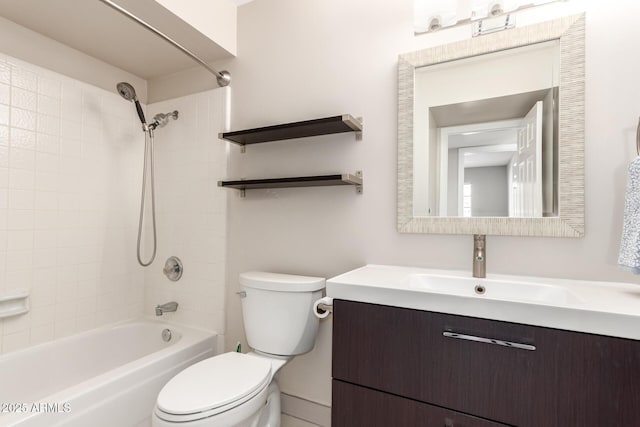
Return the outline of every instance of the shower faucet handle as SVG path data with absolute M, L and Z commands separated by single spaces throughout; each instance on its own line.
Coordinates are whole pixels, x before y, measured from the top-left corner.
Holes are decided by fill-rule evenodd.
M 167 260 L 163 269 L 163 272 L 168 279 L 172 281 L 176 281 L 180 279 L 183 273 L 183 266 L 181 260 L 175 256 L 170 256 Z

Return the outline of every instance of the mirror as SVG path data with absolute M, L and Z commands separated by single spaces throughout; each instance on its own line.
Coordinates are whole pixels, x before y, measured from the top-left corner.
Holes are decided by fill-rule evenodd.
M 398 105 L 398 227 L 400 232 L 552 236 L 580 237 L 584 232 L 584 15 L 578 15 L 402 55 L 399 56 Z

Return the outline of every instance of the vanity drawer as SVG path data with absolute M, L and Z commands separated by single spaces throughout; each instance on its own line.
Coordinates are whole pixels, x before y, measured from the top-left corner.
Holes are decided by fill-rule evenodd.
M 333 385 L 332 408 L 332 427 L 387 427 L 391 426 L 412 427 L 509 427 L 506 425 L 490 421 L 405 398 L 334 380 Z
M 334 300 L 333 345 L 333 378 L 518 427 L 557 427 L 578 426 L 591 427 L 637 425 L 640 415 L 640 345 L 636 341 L 453 315 L 339 300 Z M 480 338 L 476 341 L 448 336 L 452 333 Z M 529 347 L 512 346 L 508 343 L 522 344 Z

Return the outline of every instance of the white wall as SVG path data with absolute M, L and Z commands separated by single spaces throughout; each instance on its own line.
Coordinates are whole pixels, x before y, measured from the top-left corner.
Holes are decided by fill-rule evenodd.
M 144 296 L 142 271 L 134 260 L 137 190 L 131 183 L 139 180 L 142 149 L 138 124 L 131 104 L 122 100 L 115 90 L 108 92 L 0 53 L 0 297 L 15 290 L 29 290 L 31 310 L 28 314 L 0 320 L 0 352 L 7 352 L 78 332 L 107 323 L 141 315 Z
M 222 88 L 148 105 L 148 121 L 156 114 L 179 110 L 179 118 L 156 130 L 155 135 L 155 159 L 158 248 L 156 259 L 152 265 L 145 269 L 145 315 L 154 316 L 154 306 L 176 300 L 179 304 L 178 312 L 165 314 L 163 318 L 225 334 L 225 324 L 226 203 L 227 191 L 217 186 L 217 180 L 226 174 L 228 144 L 217 138 L 218 133 L 226 130 L 228 124 L 227 105 L 230 88 Z M 162 272 L 166 259 L 173 255 L 178 256 L 183 263 L 184 271 L 182 278 L 176 282 L 170 281 Z M 151 241 L 147 238 L 143 258 L 148 261 L 151 251 Z M 150 223 L 147 219 L 146 236 L 151 236 Z

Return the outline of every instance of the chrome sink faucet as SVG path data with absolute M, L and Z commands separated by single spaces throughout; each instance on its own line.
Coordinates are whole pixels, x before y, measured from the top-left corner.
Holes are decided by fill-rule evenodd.
M 173 312 L 177 311 L 178 305 L 178 303 L 174 301 L 159 305 L 157 305 L 155 309 L 156 316 L 161 316 L 166 312 Z
M 473 277 L 480 278 L 486 278 L 486 235 L 474 235 L 473 258 L 472 271 L 473 269 Z

